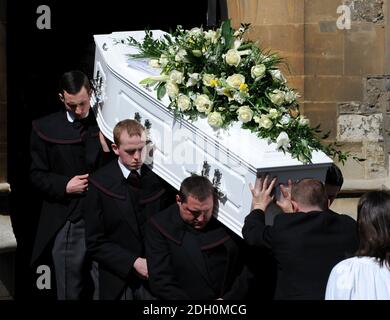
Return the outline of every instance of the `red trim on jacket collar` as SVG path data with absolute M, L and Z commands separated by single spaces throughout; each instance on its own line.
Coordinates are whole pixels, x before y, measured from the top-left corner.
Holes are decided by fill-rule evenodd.
M 81 138 L 75 139 L 56 139 L 48 137 L 48 136 L 41 132 L 35 124 L 35 120 L 32 124 L 33 128 L 39 137 L 44 140 L 51 143 L 60 144 L 72 144 L 81 143 L 82 141 L 82 139 Z
M 218 241 L 214 243 L 203 246 L 199 249 L 203 250 L 208 250 L 218 246 L 223 243 L 227 241 L 231 238 L 228 234 L 227 236 Z
M 98 189 L 107 195 L 120 200 L 126 200 L 126 196 L 124 195 L 114 193 L 109 190 L 103 186 L 95 180 L 89 177 L 88 180 Z
M 161 227 L 159 225 L 154 219 L 152 216 L 149 221 L 167 238 L 179 245 L 183 244 L 182 243 L 182 242 L 174 238 Z
M 139 204 L 141 204 L 141 205 L 149 203 L 157 199 L 165 193 L 165 189 L 163 189 L 154 194 L 148 197 L 141 199 L 140 198 Z

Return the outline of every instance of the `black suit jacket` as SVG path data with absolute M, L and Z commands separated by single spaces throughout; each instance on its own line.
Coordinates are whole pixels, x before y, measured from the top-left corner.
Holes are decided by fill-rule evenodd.
M 179 214 L 179 206 L 175 204 L 169 208 L 152 217 L 149 222 L 146 229 L 146 249 L 148 264 L 150 287 L 154 295 L 159 298 L 165 300 L 214 299 L 220 298 L 229 299 L 245 299 L 251 275 L 245 265 L 245 259 L 238 240 L 234 234 L 212 216 L 205 230 L 193 232 L 192 228 L 184 223 Z
M 141 189 L 132 188 L 124 177 L 116 159 L 90 176 L 90 186 L 86 197 L 84 214 L 85 220 L 87 245 L 88 251 L 92 257 L 99 265 L 100 299 L 115 299 L 119 298 L 125 286 L 137 287 L 141 281 L 136 275 L 132 265 L 138 257 L 145 257 L 143 235 L 143 222 L 155 213 L 161 210 L 174 201 L 174 197 L 168 199 L 169 194 L 167 185 L 145 165 L 141 167 Z
M 242 232 L 245 240 L 252 246 L 265 246 L 271 249 L 277 264 L 277 285 L 274 299 L 324 299 L 326 286 L 329 275 L 334 265 L 354 253 L 357 249 L 358 243 L 356 223 L 350 216 L 340 215 L 331 211 L 319 212 L 278 214 L 275 218 L 274 226 L 265 226 L 264 213 L 260 210 L 254 210 L 246 217 Z
M 40 218 L 33 251 L 32 262 L 36 261 L 65 222 L 69 218 L 79 210 L 84 195 L 66 195 L 66 185 L 73 176 L 92 172 L 98 168 L 102 159 L 103 152 L 99 140 L 99 129 L 91 108 L 87 121 L 87 129 L 83 131 L 79 124 L 69 122 L 64 111 L 58 112 L 32 122 L 31 147 L 32 162 L 30 172 L 32 183 L 40 192 L 43 197 L 43 201 Z

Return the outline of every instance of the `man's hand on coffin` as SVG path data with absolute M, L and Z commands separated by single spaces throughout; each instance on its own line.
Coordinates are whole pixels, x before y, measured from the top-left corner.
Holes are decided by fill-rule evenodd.
M 69 194 L 81 194 L 87 191 L 88 189 L 88 174 L 83 174 L 85 175 L 78 175 L 73 177 L 67 184 L 66 189 L 66 193 Z
M 136 271 L 138 276 L 143 279 L 148 279 L 148 273 L 147 262 L 145 258 L 140 258 L 140 257 L 136 259 L 133 266 Z
M 291 197 L 292 181 L 290 178 L 288 181 L 288 186 L 286 186 L 282 184 L 280 184 L 280 197 L 278 201 L 275 203 L 286 213 L 290 213 L 294 212 L 291 201 Z
M 254 186 L 250 183 L 249 187 L 252 194 L 252 206 L 251 210 L 261 209 L 264 213 L 269 204 L 273 201 L 274 197 L 272 194 L 276 181 L 276 177 L 271 180 L 268 174 L 266 177 L 262 176 L 257 178 Z

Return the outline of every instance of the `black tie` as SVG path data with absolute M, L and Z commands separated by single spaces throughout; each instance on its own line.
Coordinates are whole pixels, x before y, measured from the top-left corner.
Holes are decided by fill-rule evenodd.
M 141 179 L 140 174 L 136 171 L 138 170 L 131 170 L 131 171 L 127 179 L 130 185 L 134 187 L 134 188 L 141 189 Z

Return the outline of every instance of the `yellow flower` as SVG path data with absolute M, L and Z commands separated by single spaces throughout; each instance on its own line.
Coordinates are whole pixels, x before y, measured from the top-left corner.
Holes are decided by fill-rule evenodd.
M 219 81 L 216 79 L 211 79 L 213 80 L 209 80 L 211 81 L 209 82 L 211 87 L 217 87 L 219 85 Z
M 249 89 L 248 90 L 248 85 L 244 83 L 243 83 L 241 84 L 240 85 L 239 90 L 242 91 L 248 91 Z

